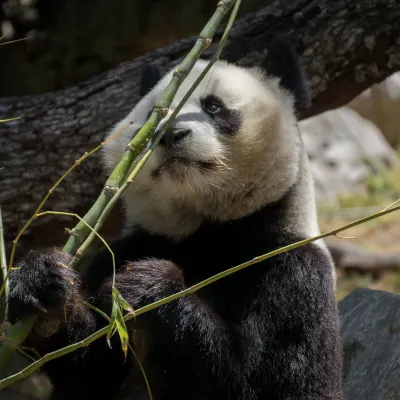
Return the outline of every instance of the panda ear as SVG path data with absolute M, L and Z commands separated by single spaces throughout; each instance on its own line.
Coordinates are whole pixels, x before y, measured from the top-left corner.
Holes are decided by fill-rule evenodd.
M 267 54 L 262 66 L 268 74 L 278 78 L 280 78 L 280 85 L 291 92 L 295 100 L 295 106 L 297 110 L 308 108 L 310 104 L 309 94 L 307 89 L 302 67 L 299 56 L 290 42 L 284 35 L 280 35 L 272 40 L 269 44 L 267 50 Z
M 146 95 L 158 82 L 161 78 L 161 74 L 157 66 L 149 64 L 147 64 L 143 67 L 142 72 L 140 87 L 140 97 L 142 97 Z

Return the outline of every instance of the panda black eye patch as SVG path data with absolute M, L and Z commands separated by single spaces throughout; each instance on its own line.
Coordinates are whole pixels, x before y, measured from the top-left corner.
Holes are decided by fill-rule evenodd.
M 203 110 L 212 118 L 214 126 L 218 132 L 222 134 L 231 136 L 235 134 L 240 128 L 242 123 L 241 114 L 239 111 L 227 108 L 223 102 L 220 98 L 214 95 L 209 95 L 200 100 Z
M 210 115 L 215 115 L 223 111 L 225 107 L 224 106 L 223 102 L 217 97 L 212 95 L 210 95 L 201 100 L 201 103 L 204 110 L 205 111 Z

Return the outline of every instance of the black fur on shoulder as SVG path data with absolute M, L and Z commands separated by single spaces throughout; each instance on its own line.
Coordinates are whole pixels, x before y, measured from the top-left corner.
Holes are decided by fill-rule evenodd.
M 267 48 L 267 54 L 262 66 L 268 74 L 280 78 L 280 84 L 294 95 L 295 103 L 295 107 L 297 111 L 308 108 L 310 105 L 310 101 L 303 70 L 299 57 L 288 37 L 282 34 L 274 38 L 269 44 Z

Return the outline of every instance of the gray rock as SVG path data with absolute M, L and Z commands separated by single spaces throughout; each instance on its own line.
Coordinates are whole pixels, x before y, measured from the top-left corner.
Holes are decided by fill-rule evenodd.
M 365 194 L 367 180 L 374 174 L 387 167 L 391 168 L 398 165 L 398 159 L 395 152 L 382 134 L 373 123 L 363 118 L 356 112 L 347 107 L 341 107 L 300 121 L 299 126 L 307 152 L 310 158 L 311 171 L 314 178 L 317 201 L 331 204 L 335 204 L 341 194 Z
M 342 335 L 344 355 L 344 391 L 346 400 L 400 400 L 400 297 L 391 293 L 363 288 L 358 288 L 338 303 L 342 326 Z

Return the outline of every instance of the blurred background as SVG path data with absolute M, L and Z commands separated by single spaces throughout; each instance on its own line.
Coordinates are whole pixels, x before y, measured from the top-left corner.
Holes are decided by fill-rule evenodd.
M 0 97 L 39 94 L 65 88 L 79 83 L 124 61 L 132 59 L 148 51 L 198 33 L 215 9 L 216 0 L 118 0 L 0 0 L 0 34 L 2 42 L 30 37 L 26 40 L 1 47 L 0 78 Z M 400 197 L 400 73 L 396 73 L 383 82 L 368 89 L 345 106 L 301 121 L 300 127 L 310 158 L 315 183 L 321 229 L 326 231 L 385 208 Z M 348 248 L 347 257 L 337 258 L 341 264 L 338 270 L 338 301 L 358 286 L 369 287 L 400 293 L 400 232 L 399 215 L 394 213 L 342 233 L 358 239 L 328 238 L 332 250 Z M 34 385 L 41 390 L 33 392 L 31 383 L 40 378 L 33 376 L 17 387 L 9 399 L 45 398 L 48 392 L 46 384 Z M 266 6 L 271 0 L 245 0 L 242 5 L 238 18 Z

